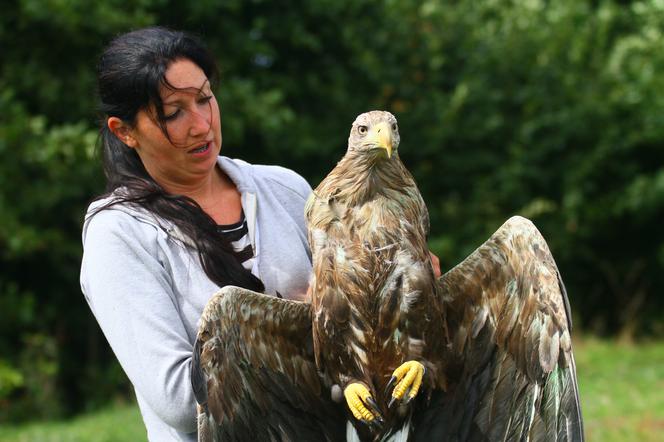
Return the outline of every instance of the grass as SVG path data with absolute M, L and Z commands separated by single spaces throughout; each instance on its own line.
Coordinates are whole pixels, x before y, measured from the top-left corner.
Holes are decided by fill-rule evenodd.
M 575 343 L 574 348 L 587 441 L 643 441 L 664 441 L 664 345 L 662 341 L 637 344 L 619 344 L 591 339 L 586 339 Z
M 590 338 L 575 341 L 575 353 L 586 435 L 589 442 L 601 441 L 612 442 L 635 441 L 653 442 L 664 440 L 664 359 L 664 341 L 637 344 L 622 344 Z M 100 412 L 85 415 L 66 421 L 35 423 L 19 426 L 0 426 L 0 441 L 7 442 L 101 442 L 145 441 L 146 437 L 140 413 L 134 404 L 114 406 Z
M 98 412 L 82 415 L 70 420 L 46 422 L 36 422 L 19 426 L 0 426 L 0 441 L 5 442 L 100 442 L 147 441 L 146 431 L 141 418 L 140 412 L 135 404 L 125 404 L 113 406 Z

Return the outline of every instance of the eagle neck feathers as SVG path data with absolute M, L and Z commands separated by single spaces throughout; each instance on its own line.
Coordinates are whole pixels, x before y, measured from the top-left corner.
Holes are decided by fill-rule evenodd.
M 349 151 L 339 163 L 336 168 L 339 172 L 331 175 L 337 177 L 334 181 L 330 182 L 330 190 L 334 191 L 335 197 L 352 206 L 356 206 L 379 197 L 394 198 L 395 194 L 401 194 L 415 185 L 412 177 L 402 163 L 396 152 L 393 159 L 380 159 L 368 152 Z M 352 180 L 347 178 L 352 176 Z

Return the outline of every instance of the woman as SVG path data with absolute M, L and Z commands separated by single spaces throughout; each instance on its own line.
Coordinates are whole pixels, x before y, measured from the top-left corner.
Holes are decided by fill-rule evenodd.
M 134 387 L 150 441 L 171 441 L 196 440 L 195 402 L 190 379 L 190 367 L 198 320 L 209 297 L 226 284 L 294 299 L 304 298 L 311 269 L 303 212 L 311 188 L 303 178 L 288 169 L 272 166 L 260 166 L 219 156 L 222 143 L 220 111 L 212 90 L 216 74 L 215 62 L 199 41 L 183 33 L 160 28 L 148 28 L 124 34 L 113 41 L 104 52 L 98 65 L 98 86 L 104 118 L 100 133 L 108 191 L 89 206 L 83 230 L 84 253 L 81 271 L 81 287 L 94 315 Z
M 214 60 L 198 41 L 184 33 L 151 27 L 122 35 L 112 42 L 100 58 L 98 78 L 101 107 L 105 117 L 100 133 L 108 192 L 90 205 L 83 230 L 84 253 L 81 271 L 81 286 L 91 309 L 135 389 L 150 441 L 196 440 L 195 404 L 189 373 L 198 320 L 208 298 L 222 286 L 229 284 L 295 299 L 304 295 L 311 267 L 303 215 L 304 202 L 312 190 L 305 180 L 290 170 L 272 166 L 259 166 L 218 156 L 222 145 L 220 110 L 212 90 L 216 72 Z

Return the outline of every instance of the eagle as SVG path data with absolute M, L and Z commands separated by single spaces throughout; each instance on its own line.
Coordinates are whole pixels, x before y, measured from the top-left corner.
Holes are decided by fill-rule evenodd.
M 520 216 L 512 217 L 466 259 L 436 279 L 426 241 L 429 230 L 428 211 L 415 182 L 399 158 L 400 137 L 396 118 L 387 111 L 372 111 L 359 115 L 352 125 L 346 154 L 313 192 L 304 207 L 313 266 L 308 302 L 282 299 L 231 286 L 224 287 L 208 301 L 200 320 L 191 368 L 192 386 L 198 402 L 199 441 L 340 441 L 345 440 L 476 441 L 513 440 L 584 441 L 584 434 L 571 337 L 571 313 L 565 288 L 547 243 L 532 222 Z

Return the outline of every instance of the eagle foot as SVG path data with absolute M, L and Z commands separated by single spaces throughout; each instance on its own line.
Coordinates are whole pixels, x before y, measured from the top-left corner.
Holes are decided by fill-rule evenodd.
M 344 391 L 344 396 L 351 412 L 356 419 L 374 428 L 380 428 L 384 423 L 378 407 L 368 388 L 363 383 L 355 382 L 347 385 Z
M 407 361 L 400 366 L 394 371 L 392 376 L 386 387 L 386 393 L 396 383 L 392 392 L 392 396 L 388 405 L 389 409 L 398 401 L 402 401 L 406 395 L 405 404 L 408 404 L 417 394 L 421 385 L 425 371 L 425 367 L 420 362 L 414 361 Z

